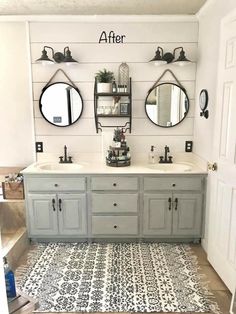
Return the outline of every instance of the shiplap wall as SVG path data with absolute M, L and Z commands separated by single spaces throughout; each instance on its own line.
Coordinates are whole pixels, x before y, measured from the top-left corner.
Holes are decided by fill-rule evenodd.
M 62 154 L 62 150 L 64 143 L 68 146 L 71 154 L 81 154 L 86 153 L 101 154 L 104 149 L 103 144 L 103 135 L 95 130 L 93 97 L 94 75 L 100 69 L 106 68 L 112 71 L 117 75 L 120 62 L 128 62 L 132 79 L 133 105 L 132 133 L 127 135 L 127 140 L 131 150 L 131 154 L 148 152 L 151 145 L 155 145 L 161 154 L 165 144 L 169 145 L 172 152 L 184 152 L 185 140 L 193 140 L 194 105 L 196 63 L 192 63 L 190 66 L 182 67 L 171 65 L 157 67 L 147 62 L 153 57 L 158 45 L 162 46 L 165 52 L 170 51 L 179 46 L 183 46 L 186 54 L 192 61 L 196 61 L 198 30 L 198 23 L 190 21 L 171 21 L 165 22 L 117 22 L 113 23 L 71 22 L 30 22 L 29 27 L 32 70 L 32 81 L 34 108 L 35 141 L 43 141 L 45 154 Z M 166 68 L 170 68 L 186 89 L 190 100 L 190 110 L 186 119 L 176 127 L 170 128 L 163 128 L 153 125 L 146 116 L 144 108 L 144 101 L 148 90 L 160 76 Z M 84 100 L 84 110 L 80 120 L 70 127 L 62 128 L 53 126 L 45 121 L 40 114 L 38 101 L 43 87 L 58 68 L 62 68 L 78 87 Z M 44 45 L 49 45 L 56 51 L 63 51 L 64 46 L 69 46 L 73 57 L 79 61 L 78 65 L 69 66 L 58 64 L 45 66 L 35 63 L 35 60 L 41 56 L 41 52 Z M 126 36 L 123 44 L 98 44 L 99 38 L 102 31 L 108 32 L 112 30 L 117 34 Z M 55 77 L 55 81 L 67 81 L 61 73 Z M 174 80 L 170 75 L 166 75 L 162 81 Z

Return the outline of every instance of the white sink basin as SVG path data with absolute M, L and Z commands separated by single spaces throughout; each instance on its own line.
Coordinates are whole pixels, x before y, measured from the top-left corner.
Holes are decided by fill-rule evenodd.
M 39 170 L 52 171 L 67 171 L 69 172 L 76 171 L 82 168 L 83 166 L 82 164 L 74 163 L 56 163 L 51 162 L 47 163 L 37 164 L 36 166 Z
M 178 163 L 163 164 L 157 163 L 159 164 L 152 164 L 148 165 L 148 168 L 155 170 L 156 170 L 164 172 L 187 172 L 192 170 L 192 166 L 190 164 Z

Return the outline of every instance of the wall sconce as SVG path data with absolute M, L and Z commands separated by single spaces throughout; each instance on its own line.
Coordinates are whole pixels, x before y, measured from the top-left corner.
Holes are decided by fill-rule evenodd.
M 36 62 L 44 64 L 60 63 L 65 63 L 69 64 L 74 63 L 76 63 L 79 62 L 72 58 L 71 53 L 68 46 L 64 48 L 64 53 L 58 52 L 54 52 L 54 50 L 52 47 L 48 46 L 44 46 L 42 53 L 42 55 L 38 60 L 37 58 Z M 54 60 L 54 61 L 48 57 L 46 49 L 50 49 L 52 52 L 52 57 Z
M 169 52 L 164 53 L 162 48 L 158 46 L 154 58 L 149 61 L 149 62 L 153 62 L 154 64 L 158 66 L 163 65 L 169 63 L 173 63 L 180 66 L 183 66 L 188 64 L 192 62 L 185 57 L 185 50 L 184 52 L 183 47 L 178 47 L 173 50 L 173 53 Z M 181 49 L 178 59 L 174 59 L 176 58 L 175 54 L 177 49 Z

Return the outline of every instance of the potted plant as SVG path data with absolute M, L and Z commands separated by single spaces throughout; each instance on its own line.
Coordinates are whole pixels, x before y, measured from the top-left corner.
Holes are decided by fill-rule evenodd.
M 96 73 L 95 78 L 96 78 L 97 86 L 97 92 L 100 93 L 110 93 L 111 91 L 112 82 L 114 78 L 114 76 L 113 72 L 109 71 L 105 69 L 103 69 Z

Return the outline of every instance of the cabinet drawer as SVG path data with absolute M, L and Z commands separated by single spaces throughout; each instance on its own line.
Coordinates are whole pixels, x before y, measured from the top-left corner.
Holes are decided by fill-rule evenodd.
M 136 216 L 93 216 L 92 219 L 92 234 L 95 235 L 137 235 L 138 233 L 138 217 Z
M 138 188 L 138 178 L 136 177 L 122 177 L 116 176 L 110 177 L 101 176 L 97 177 L 93 177 L 91 180 L 91 189 L 94 190 L 137 190 Z
M 93 193 L 92 196 L 92 212 L 95 213 L 127 213 L 125 212 L 137 213 L 138 209 L 138 194 L 97 194 Z
M 196 190 L 201 190 L 202 186 L 202 178 L 196 177 L 181 177 L 183 178 L 177 177 L 167 177 L 162 176 L 158 177 L 144 177 L 144 190 Z
M 60 177 L 50 178 L 46 178 L 40 177 L 42 178 L 28 178 L 27 181 L 27 187 L 29 191 L 72 191 L 85 190 L 85 178 L 81 177 L 82 178 L 66 178 Z

